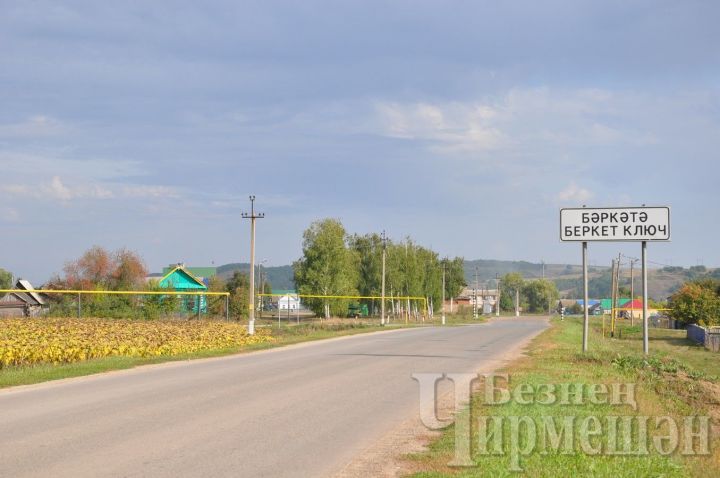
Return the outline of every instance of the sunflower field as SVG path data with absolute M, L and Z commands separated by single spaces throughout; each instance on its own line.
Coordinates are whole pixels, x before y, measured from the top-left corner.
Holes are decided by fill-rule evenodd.
M 178 355 L 205 350 L 230 348 L 274 341 L 269 332 L 259 331 L 253 336 L 248 335 L 245 325 L 216 321 L 153 321 L 131 320 L 48 318 L 25 318 L 21 319 L 0 319 L 0 368 L 41 363 L 69 363 L 110 356 L 148 357 Z

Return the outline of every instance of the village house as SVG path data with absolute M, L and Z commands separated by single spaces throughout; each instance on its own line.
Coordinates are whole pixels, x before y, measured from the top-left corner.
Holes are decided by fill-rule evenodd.
M 201 279 L 195 276 L 185 268 L 183 264 L 178 264 L 175 268 L 169 271 L 159 280 L 158 285 L 161 288 L 172 290 L 179 292 L 200 292 L 207 291 L 208 287 Z M 204 295 L 178 295 L 180 303 L 180 311 L 198 313 L 198 310 L 203 313 L 207 313 L 207 297 Z
M 41 315 L 46 306 L 46 300 L 41 294 L 34 292 L 13 292 L 7 294 L 0 298 L 0 316 L 7 317 L 36 317 Z M 14 289 L 18 290 L 31 291 L 35 289 L 28 280 L 19 279 L 15 285 Z

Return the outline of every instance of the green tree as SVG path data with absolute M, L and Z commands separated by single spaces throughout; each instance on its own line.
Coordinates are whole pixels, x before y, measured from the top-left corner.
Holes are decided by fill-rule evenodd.
M 358 277 L 357 288 L 359 295 L 368 296 L 378 296 L 381 294 L 382 278 L 382 237 L 378 234 L 375 233 L 362 236 L 358 235 L 354 235 L 349 238 L 349 246 L 355 255 L 358 267 Z M 366 303 L 370 301 L 361 301 Z
M 555 284 L 548 280 L 539 279 L 528 281 L 523 287 L 522 292 L 528 306 L 528 311 L 533 313 L 542 312 L 547 312 L 552 303 L 556 303 L 559 297 L 559 293 Z
M 226 291 L 230 293 L 229 301 L 230 315 L 235 318 L 247 318 L 249 313 L 249 279 L 248 274 L 236 270 L 231 278 L 225 284 Z
M 445 266 L 445 288 L 446 298 L 457 297 L 467 284 L 465 278 L 464 269 L 463 265 L 465 260 L 461 257 L 457 257 L 451 260 L 446 259 L 444 260 Z
M 515 310 L 515 302 L 516 294 L 519 290 L 522 296 L 522 293 L 525 282 L 521 274 L 516 272 L 512 272 L 504 275 L 501 279 L 500 285 L 501 287 L 501 298 L 500 305 L 502 310 Z M 523 301 L 523 297 L 521 297 L 521 304 Z
M 720 325 L 720 281 L 713 279 L 703 279 L 684 284 L 670 299 L 671 317 L 689 324 L 698 324 L 704 326 Z
M 358 271 L 358 258 L 356 253 L 347 247 L 347 234 L 342 224 L 337 219 L 326 219 L 314 222 L 303 234 L 303 257 L 293 264 L 295 282 L 300 294 L 317 295 L 357 295 Z M 327 319 L 331 314 L 342 316 L 347 315 L 348 300 L 307 298 L 305 302 L 309 308 L 317 314 L 324 314 Z
M 224 296 L 207 296 L 208 311 L 211 316 L 219 317 L 224 316 L 226 301 Z M 208 284 L 208 292 L 227 292 L 226 287 L 226 282 L 218 275 L 210 277 Z
M 13 276 L 12 273 L 1 268 L 0 269 L 0 289 L 9 289 L 13 287 L 12 280 Z

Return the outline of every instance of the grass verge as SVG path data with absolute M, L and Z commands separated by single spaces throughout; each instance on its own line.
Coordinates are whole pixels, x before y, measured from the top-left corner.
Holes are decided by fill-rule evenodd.
M 510 374 L 508 390 L 547 390 L 547 384 L 584 384 L 580 403 L 563 403 L 560 399 L 546 405 L 545 393 L 531 394 L 532 404 L 522 404 L 516 399 L 497 405 L 488 405 L 483 398 L 484 384 L 480 384 L 466 413 L 470 413 L 472 467 L 448 467 L 455 454 L 455 429 L 451 425 L 425 452 L 408 456 L 407 464 L 413 478 L 526 476 L 539 477 L 576 476 L 613 477 L 661 476 L 665 477 L 720 476 L 720 462 L 718 425 L 720 416 L 720 384 L 717 376 L 720 364 L 720 354 L 714 354 L 687 341 L 683 331 L 651 329 L 649 358 L 642 356 L 641 330 L 620 325 L 614 338 L 604 337 L 601 319 L 594 319 L 591 325 L 588 354 L 581 354 L 582 323 L 578 318 L 563 321 L 553 320 L 551 328 L 532 341 L 526 356 L 514 362 L 502 372 Z M 509 430 L 512 417 L 526 417 L 538 425 L 549 419 L 559 425 L 566 416 L 573 416 L 576 424 L 594 416 L 603 425 L 601 433 L 588 441 L 592 448 L 600 447 L 600 454 L 590 454 L 583 450 L 577 425 L 569 451 L 561 440 L 559 449 L 554 450 L 540 424 L 532 435 L 527 427 L 521 427 L 516 445 L 528 455 L 516 454 L 522 472 L 512 471 L 512 434 Z M 700 415 L 709 416 L 710 454 L 701 456 L 685 456 L 679 453 L 684 443 L 682 416 Z M 611 390 L 613 384 L 635 384 L 636 410 L 626 404 L 612 404 L 608 398 L 592 404 L 587 386 L 603 384 Z M 503 425 L 499 455 L 481 453 L 479 424 L 482 417 L 501 417 Z M 654 418 L 661 416 L 670 416 L 680 425 L 679 449 L 669 454 L 657 453 L 652 437 L 667 436 L 669 427 L 654 428 Z M 628 431 L 631 454 L 611 455 L 611 427 L 622 433 L 625 429 L 609 426 L 615 416 L 635 419 Z M 648 454 L 642 454 L 639 423 L 644 415 L 650 417 L 648 431 Z M 622 435 L 618 435 L 618 449 L 622 450 Z M 692 449 L 701 451 L 696 442 Z M 530 434 L 537 439 L 533 446 Z M 492 442 L 487 451 L 493 451 Z

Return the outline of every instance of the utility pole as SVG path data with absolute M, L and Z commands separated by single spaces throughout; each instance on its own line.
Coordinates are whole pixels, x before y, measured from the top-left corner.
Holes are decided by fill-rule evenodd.
M 496 299 L 496 316 L 499 317 L 500 315 L 500 299 L 501 295 L 500 288 L 500 280 L 498 277 L 498 273 L 496 273 L 496 286 L 497 290 Z
M 616 290 L 616 298 L 618 302 L 618 309 L 621 304 L 620 303 L 620 296 L 619 291 L 620 287 L 620 283 L 621 257 L 621 253 L 618 254 L 617 264 L 615 284 Z M 613 333 L 615 329 L 614 324 L 613 323 Z M 616 319 L 618 318 L 616 313 Z
M 255 220 L 258 219 L 264 218 L 264 213 L 255 213 L 254 206 L 255 195 L 249 196 L 251 204 L 251 213 L 242 213 L 242 218 L 249 219 L 251 220 L 251 239 L 250 262 L 250 276 L 249 299 L 249 314 L 248 335 L 254 335 L 255 331 L 255 293 L 254 289 L 255 255 Z
M 447 258 L 443 261 L 442 284 L 442 292 L 441 315 L 441 321 L 442 325 L 446 325 L 445 306 L 445 301 L 446 279 L 446 266 Z
M 639 260 L 636 258 L 627 258 L 630 259 L 630 277 L 631 285 L 630 283 L 631 293 L 631 326 L 634 325 L 634 301 L 635 297 L 634 292 L 634 264 Z
M 616 309 L 616 304 L 617 300 L 615 283 L 616 277 L 616 264 L 615 259 L 612 260 L 611 279 L 611 313 L 610 336 L 613 337 L 614 336 Z
M 542 268 L 542 278 L 544 281 L 545 277 L 545 265 L 544 260 L 541 260 Z
M 382 244 L 382 267 L 381 290 L 381 325 L 385 325 L 385 288 L 386 258 L 386 235 L 384 229 L 381 236 Z

